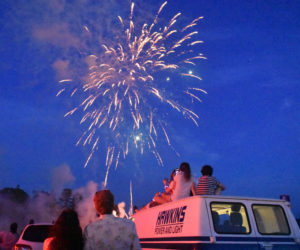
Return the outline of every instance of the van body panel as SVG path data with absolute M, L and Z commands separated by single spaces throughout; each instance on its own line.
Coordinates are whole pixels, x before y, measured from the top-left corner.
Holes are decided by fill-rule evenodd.
M 136 223 L 137 230 L 140 238 L 149 238 L 153 239 L 157 238 L 190 237 L 200 236 L 207 240 L 211 234 L 209 224 L 210 222 L 206 212 L 202 213 L 197 212 L 206 210 L 205 200 L 201 199 L 194 199 L 198 197 L 192 197 L 168 203 L 141 211 L 134 215 L 134 221 L 143 222 L 141 223 Z M 202 223 L 191 223 L 195 221 Z
M 144 209 L 133 215 L 133 219 L 136 225 L 137 232 L 143 249 L 225 249 L 239 249 L 260 250 L 265 249 L 286 250 L 295 249 L 300 250 L 300 232 L 294 217 L 287 202 L 279 200 L 243 197 L 213 196 L 193 196 L 177 201 L 167 203 L 151 208 Z M 238 221 L 239 225 L 234 225 L 234 219 Z M 277 229 L 276 234 L 273 234 L 273 228 Z M 224 225 L 231 224 L 227 227 Z M 258 223 L 257 219 L 261 219 Z

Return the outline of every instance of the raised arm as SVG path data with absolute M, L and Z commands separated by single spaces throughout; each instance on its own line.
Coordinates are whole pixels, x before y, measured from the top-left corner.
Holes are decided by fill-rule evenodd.
M 226 188 L 223 184 L 219 183 L 218 185 L 219 189 L 220 187 L 223 192 Z
M 194 197 L 196 194 L 196 186 L 195 182 L 193 182 L 191 188 L 191 190 Z
M 168 187 L 165 188 L 166 193 L 168 193 L 173 190 L 174 190 L 176 186 L 176 182 L 174 180 L 172 181 L 171 182 Z

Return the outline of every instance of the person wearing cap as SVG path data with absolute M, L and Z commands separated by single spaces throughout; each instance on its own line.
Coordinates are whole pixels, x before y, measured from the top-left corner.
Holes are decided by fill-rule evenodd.
M 130 220 L 123 218 L 114 217 L 112 213 L 114 206 L 114 197 L 110 190 L 102 190 L 96 192 L 94 196 L 94 203 L 96 210 L 100 213 L 100 218 L 96 221 L 88 224 L 84 230 L 84 250 L 97 250 L 101 249 L 118 250 L 125 250 L 130 249 L 134 250 L 141 249 L 134 222 Z

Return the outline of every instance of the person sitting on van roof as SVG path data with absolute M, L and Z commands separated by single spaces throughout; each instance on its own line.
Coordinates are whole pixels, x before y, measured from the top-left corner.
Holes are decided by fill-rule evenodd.
M 166 192 L 161 195 L 156 194 L 153 200 L 158 203 L 161 204 L 171 201 L 179 200 L 190 196 L 190 192 L 191 190 L 194 196 L 195 194 L 195 184 L 194 179 L 191 174 L 190 166 L 187 162 L 182 162 L 180 166 L 178 173 L 174 176 L 174 179 L 170 184 Z
M 162 193 L 171 194 L 173 190 L 172 189 L 173 183 L 172 183 L 174 179 L 175 176 L 179 170 L 179 168 L 175 168 L 172 172 L 169 180 L 166 178 L 163 179 L 164 188 L 164 192 Z
M 213 170 L 213 168 L 209 165 L 204 165 L 201 171 L 202 175 L 203 176 L 198 179 L 198 184 L 196 190 L 196 195 L 218 195 L 222 193 L 220 192 L 225 190 L 225 186 L 219 182 L 216 178 L 212 176 Z
M 174 178 L 177 173 L 179 170 L 179 168 L 175 168 L 172 172 L 169 180 L 166 178 L 163 179 L 164 189 L 164 191 L 162 192 L 157 192 L 151 202 L 144 206 L 139 210 L 138 211 L 144 210 L 144 209 L 153 207 L 169 201 L 169 198 L 173 192 L 174 184 Z M 158 200 L 159 200 L 159 202 L 155 201 Z M 158 197 L 160 198 L 157 198 Z

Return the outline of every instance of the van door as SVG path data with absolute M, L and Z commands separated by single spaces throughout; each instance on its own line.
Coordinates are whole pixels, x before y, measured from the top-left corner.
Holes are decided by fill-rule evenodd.
M 243 249 L 256 250 L 261 249 L 257 241 L 256 235 L 253 231 L 248 215 L 249 213 L 246 206 L 245 202 L 235 201 L 237 200 L 220 199 L 214 198 L 207 198 L 207 208 L 211 223 L 211 232 L 216 249 Z
M 257 233 L 257 239 L 261 249 L 271 250 L 299 250 L 300 246 L 295 242 L 295 238 L 293 234 L 292 229 L 289 224 L 284 207 L 278 204 L 272 203 L 267 204 L 257 203 L 253 203 L 251 207 L 252 207 L 252 211 L 255 222 L 255 225 Z

